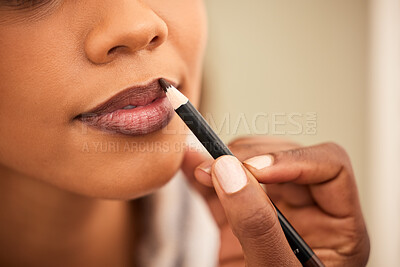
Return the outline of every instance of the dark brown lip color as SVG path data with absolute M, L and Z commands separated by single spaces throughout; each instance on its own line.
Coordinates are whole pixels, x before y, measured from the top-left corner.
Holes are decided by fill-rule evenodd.
M 136 106 L 145 106 L 153 102 L 159 98 L 165 97 L 165 93 L 158 81 L 158 78 L 145 85 L 141 85 L 130 87 L 118 93 L 106 101 L 98 105 L 94 108 L 86 112 L 80 114 L 75 118 L 79 118 L 93 116 L 109 113 L 125 107 L 129 105 Z M 171 84 L 176 85 L 176 84 L 168 80 Z

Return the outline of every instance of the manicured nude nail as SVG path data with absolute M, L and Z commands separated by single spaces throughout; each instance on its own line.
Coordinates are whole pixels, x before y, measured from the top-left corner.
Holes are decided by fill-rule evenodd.
M 270 166 L 273 164 L 273 157 L 270 155 L 260 155 L 262 156 L 257 156 L 246 160 L 245 159 L 244 164 L 248 165 L 258 170 L 260 170 Z
M 223 190 L 227 193 L 233 193 L 238 191 L 242 189 L 246 185 L 248 180 L 241 163 L 240 163 L 238 159 L 232 156 L 223 156 L 215 163 L 214 167 L 214 171 L 219 183 Z

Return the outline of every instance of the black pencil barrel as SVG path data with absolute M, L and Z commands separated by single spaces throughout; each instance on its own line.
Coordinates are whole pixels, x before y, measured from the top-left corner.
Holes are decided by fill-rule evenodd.
M 203 117 L 189 101 L 183 105 L 176 109 L 176 112 L 181 118 L 197 138 L 203 145 L 211 155 L 215 159 L 223 155 L 233 155 L 229 149 L 215 133 Z
M 297 232 L 293 227 L 287 220 L 277 207 L 273 204 L 277 212 L 278 218 L 286 238 L 292 250 L 298 259 L 303 265 L 303 266 L 307 266 L 306 263 L 314 256 L 314 252 L 312 250 Z M 318 266 L 322 266 L 324 265 L 320 265 Z

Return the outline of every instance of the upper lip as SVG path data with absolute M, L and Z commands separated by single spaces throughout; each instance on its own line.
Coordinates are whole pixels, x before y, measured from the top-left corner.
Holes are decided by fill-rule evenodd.
M 129 105 L 138 106 L 144 106 L 151 103 L 158 98 L 165 97 L 165 93 L 160 85 L 158 81 L 160 79 L 155 79 L 150 82 L 144 85 L 136 85 L 125 89 L 115 95 L 102 103 L 98 105 L 94 108 L 82 114 L 93 115 L 99 115 L 112 112 L 116 110 L 121 109 Z M 177 84 L 171 80 L 165 79 L 170 83 L 176 87 L 177 87 Z

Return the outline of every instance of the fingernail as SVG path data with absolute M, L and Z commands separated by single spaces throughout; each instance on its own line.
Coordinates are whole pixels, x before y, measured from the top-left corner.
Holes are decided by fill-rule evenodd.
M 238 159 L 232 156 L 224 156 L 217 161 L 214 166 L 214 171 L 219 183 L 224 191 L 227 193 L 233 193 L 238 191 L 242 189 L 247 183 L 247 177 L 241 164 Z
M 273 163 L 273 159 L 272 155 L 260 155 L 262 156 L 258 156 L 245 160 L 244 163 L 258 170 L 271 166 Z
M 205 172 L 210 175 L 211 175 L 211 165 L 207 166 L 201 166 L 197 168 Z

